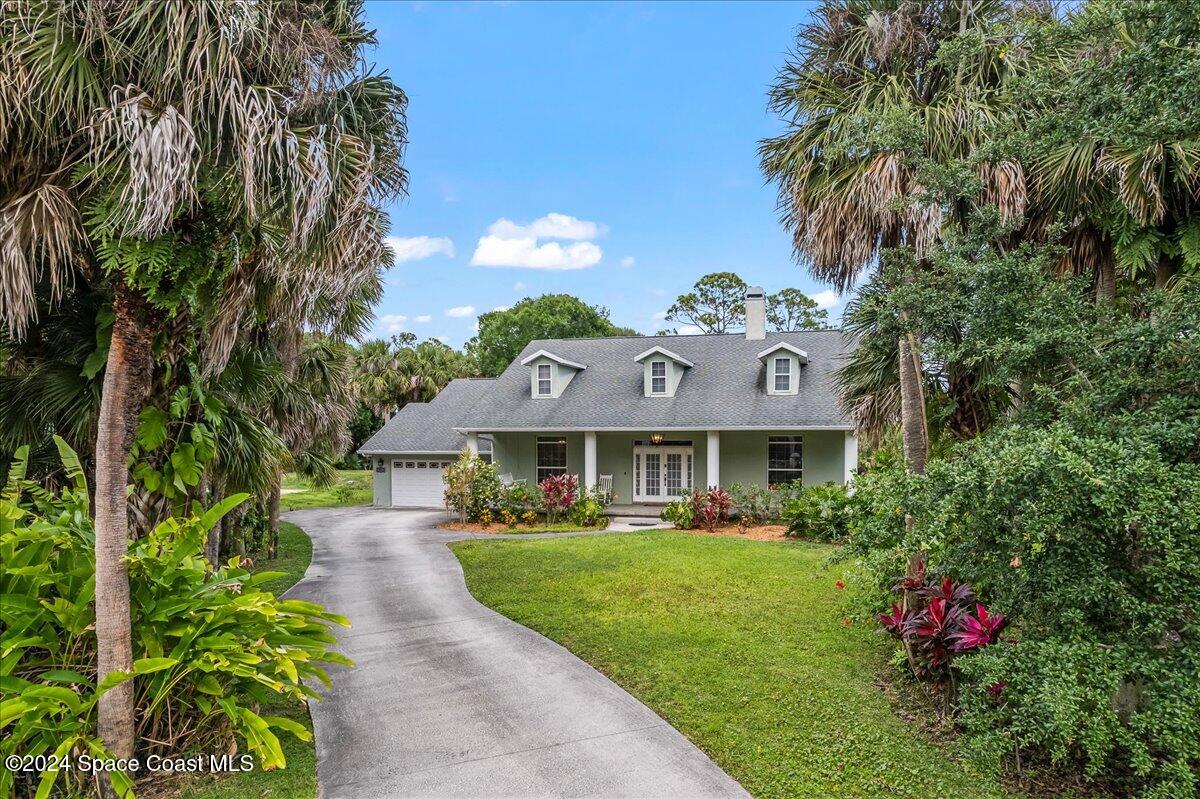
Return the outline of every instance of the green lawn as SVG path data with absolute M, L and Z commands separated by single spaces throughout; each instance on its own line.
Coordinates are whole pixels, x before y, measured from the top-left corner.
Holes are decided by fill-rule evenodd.
M 473 594 L 486 605 L 566 646 L 641 699 L 701 747 L 755 796 L 824 799 L 951 796 L 960 799 L 1005 796 L 992 780 L 974 773 L 893 713 L 890 702 L 874 683 L 891 651 L 891 644 L 865 623 L 846 624 L 849 597 L 835 586 L 842 568 L 828 565 L 832 546 L 806 543 L 768 543 L 667 532 L 649 532 L 625 535 L 537 540 L 464 541 L 453 545 Z
M 313 799 L 317 794 L 315 749 L 312 741 L 300 741 L 288 733 L 279 733 L 287 763 L 286 769 L 268 772 L 258 770 L 219 776 L 205 775 L 183 783 L 177 795 L 179 799 L 230 799 L 234 797 L 265 799 Z M 256 571 L 278 571 L 287 573 L 262 585 L 266 589 L 280 595 L 301 579 L 311 562 L 312 541 L 298 525 L 280 521 L 279 553 L 275 560 L 260 560 L 255 563 Z M 264 714 L 288 717 L 302 724 L 311 731 L 312 725 L 307 708 L 290 702 L 262 708 Z
M 372 472 L 368 470 L 339 470 L 337 479 L 333 485 L 321 488 L 315 488 L 312 483 L 296 474 L 286 474 L 282 484 L 283 491 L 280 500 L 280 512 L 319 507 L 369 505 L 372 501 Z

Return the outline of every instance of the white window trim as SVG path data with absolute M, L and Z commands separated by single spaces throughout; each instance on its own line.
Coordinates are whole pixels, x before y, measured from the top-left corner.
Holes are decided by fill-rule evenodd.
M 543 478 L 541 474 L 542 470 L 558 469 L 561 468 L 563 473 L 567 473 L 569 458 L 569 445 L 565 436 L 561 436 L 561 444 L 564 454 L 564 464 L 562 467 L 552 466 L 540 466 L 540 453 L 542 445 L 558 445 L 560 442 L 558 436 L 535 436 L 535 476 L 536 482 L 540 483 Z
M 783 435 L 767 436 L 767 469 L 766 476 L 767 484 L 770 485 L 770 475 L 772 471 L 777 471 L 798 472 L 797 476 L 792 479 L 803 481 L 804 465 L 804 438 L 803 434 L 787 434 Z M 801 460 L 801 465 L 799 469 L 772 469 L 770 463 L 770 449 L 772 443 L 786 444 L 797 444 L 800 446 Z M 787 441 L 781 441 L 778 439 L 790 439 Z
M 666 361 L 659 360 L 651 361 L 650 367 L 651 373 L 651 394 L 656 396 L 661 395 L 666 395 L 668 390 L 667 383 L 667 370 Z M 662 368 L 662 375 L 656 375 L 654 369 L 660 365 Z M 656 390 L 657 381 L 661 381 L 661 390 Z
M 537 391 L 537 396 L 542 397 L 548 397 L 553 395 L 553 369 L 551 364 L 537 364 L 537 371 L 536 381 Z M 546 371 L 546 377 L 542 377 L 542 373 L 543 367 Z M 545 385 L 546 390 L 542 392 L 543 382 Z
M 791 359 L 787 357 L 776 357 L 773 362 L 773 384 L 775 393 L 787 393 L 791 391 Z M 784 384 L 781 388 L 779 381 L 781 377 L 785 379 Z M 780 366 L 784 367 L 782 372 Z

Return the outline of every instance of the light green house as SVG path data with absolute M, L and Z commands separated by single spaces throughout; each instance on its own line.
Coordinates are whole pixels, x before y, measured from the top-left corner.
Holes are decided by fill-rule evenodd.
M 848 481 L 857 466 L 858 447 L 849 422 L 838 404 L 832 378 L 851 342 L 840 330 L 765 332 L 763 290 L 755 288 L 748 291 L 746 333 L 706 335 L 542 340 L 532 342 L 497 379 L 455 380 L 430 404 L 405 406 L 359 452 L 372 458 L 375 469 L 375 505 L 398 507 L 441 506 L 441 472 L 464 446 L 490 456 L 506 479 L 537 482 L 552 474 L 573 473 L 586 485 L 608 488 L 621 512 L 648 511 L 697 487 L 785 483 L 800 479 L 805 484 Z

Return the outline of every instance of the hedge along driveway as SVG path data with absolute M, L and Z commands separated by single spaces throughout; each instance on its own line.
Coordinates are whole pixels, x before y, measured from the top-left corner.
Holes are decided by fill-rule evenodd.
M 453 545 L 473 594 L 484 604 L 564 645 L 640 699 L 695 742 L 757 797 L 867 798 L 952 796 L 959 799 L 1006 796 L 991 778 L 975 773 L 897 716 L 875 682 L 892 646 L 864 623 L 846 625 L 847 593 L 835 587 L 842 570 L 827 564 L 833 547 L 801 543 L 774 544 L 670 532 L 531 541 L 470 541 Z

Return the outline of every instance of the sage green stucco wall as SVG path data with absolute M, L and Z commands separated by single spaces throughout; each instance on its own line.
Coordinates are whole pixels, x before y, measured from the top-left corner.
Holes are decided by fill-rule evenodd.
M 369 458 L 373 475 L 373 502 L 376 507 L 390 507 L 391 503 L 390 493 L 391 483 L 391 467 L 390 460 L 384 459 L 385 467 L 382 472 L 376 471 L 376 463 L 382 456 L 376 455 Z
M 842 483 L 844 479 L 844 448 L 845 434 L 841 431 L 782 431 L 722 431 L 720 438 L 720 470 L 721 484 L 727 486 L 733 483 L 765 485 L 767 478 L 767 437 L 773 435 L 803 435 L 803 484 L 810 485 L 832 482 Z
M 493 433 L 493 461 L 498 465 L 500 473 L 512 473 L 515 480 L 525 480 L 531 484 L 536 481 L 536 439 L 538 435 L 555 435 L 551 431 L 541 433 Z M 583 460 L 583 433 L 567 433 L 567 471 L 582 477 L 584 465 Z
M 614 501 L 620 503 L 633 502 L 633 461 L 632 450 L 634 441 L 648 441 L 651 433 L 647 431 L 642 433 L 597 433 L 597 475 L 611 474 L 613 478 Z M 706 472 L 706 435 L 705 431 L 689 432 L 673 432 L 663 434 L 670 441 L 691 441 L 693 446 L 693 485 L 699 486 L 704 484 Z
M 720 469 L 721 485 L 736 483 L 765 485 L 767 473 L 767 436 L 803 434 L 804 484 L 811 485 L 829 482 L 842 482 L 844 477 L 844 433 L 840 431 L 723 431 L 720 435 Z M 612 474 L 617 502 L 632 501 L 632 448 L 634 440 L 649 440 L 650 431 L 640 433 L 597 433 L 597 475 Z M 533 483 L 536 477 L 535 433 L 495 433 L 494 438 L 494 459 L 502 473 L 512 473 L 513 477 Z M 705 431 L 677 432 L 664 434 L 670 440 L 690 440 L 694 448 L 693 482 L 697 487 L 706 484 L 707 435 Z M 584 472 L 583 455 L 583 433 L 567 433 L 567 455 L 568 471 L 582 478 Z

